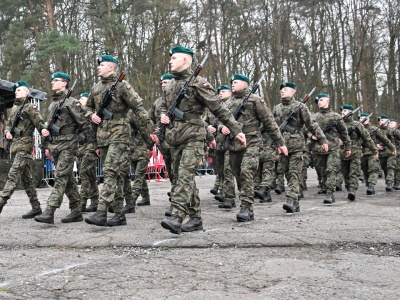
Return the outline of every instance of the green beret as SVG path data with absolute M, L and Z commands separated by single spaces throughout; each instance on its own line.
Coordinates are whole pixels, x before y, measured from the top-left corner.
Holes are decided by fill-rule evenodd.
M 361 117 L 369 117 L 369 114 L 367 113 L 360 113 L 359 115 L 359 119 Z
M 183 46 L 179 46 L 171 48 L 169 53 L 170 55 L 171 56 L 176 53 L 183 53 L 191 55 L 192 57 L 194 56 L 194 52 L 189 48 L 187 48 Z
M 285 82 L 280 85 L 280 90 L 282 90 L 282 88 L 287 87 L 293 88 L 295 91 L 297 87 L 295 83 L 289 82 Z
M 80 98 L 83 97 L 89 98 L 87 97 L 89 97 L 89 93 L 85 92 L 80 94 Z
M 16 89 L 21 86 L 25 86 L 25 87 L 29 88 L 29 86 L 27 82 L 23 81 L 20 81 L 16 82 L 13 86 L 14 93 Z
M 316 104 L 317 103 L 319 102 L 317 101 L 321 98 L 330 98 L 329 94 L 323 93 L 321 93 L 317 95 L 314 100 Z
M 163 74 L 160 78 L 160 81 L 167 80 L 169 80 L 173 79 L 173 75 L 168 73 L 165 73 L 167 74 Z
M 56 72 L 54 73 L 53 73 L 51 78 L 53 79 L 55 78 L 59 78 L 64 79 L 68 81 L 72 80 L 71 79 L 69 75 L 65 73 L 60 72 Z
M 218 94 L 221 90 L 227 90 L 231 91 L 231 87 L 228 85 L 220 85 L 217 89 Z
M 99 56 L 97 60 L 99 66 L 101 62 L 110 62 L 114 63 L 118 65 L 119 64 L 119 60 L 115 57 L 114 57 L 111 55 L 103 55 Z
M 350 104 L 345 104 L 341 106 L 340 109 L 341 110 L 345 109 L 353 111 L 354 109 L 354 107 Z
M 389 122 L 398 122 L 394 119 L 390 119 Z
M 381 115 L 383 116 L 378 117 L 378 121 L 381 119 L 390 119 L 389 116 L 385 115 Z
M 232 76 L 230 80 L 231 84 L 234 80 L 241 80 L 247 82 L 248 84 L 250 83 L 250 79 L 246 76 L 242 74 L 236 74 L 232 75 Z

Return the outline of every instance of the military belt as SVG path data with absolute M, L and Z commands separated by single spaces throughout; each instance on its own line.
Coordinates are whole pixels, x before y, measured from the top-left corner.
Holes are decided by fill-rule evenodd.
M 60 135 L 75 134 L 77 133 L 77 128 L 73 127 L 71 128 L 63 128 L 58 135 L 58 136 Z M 56 134 L 55 136 L 57 136 Z

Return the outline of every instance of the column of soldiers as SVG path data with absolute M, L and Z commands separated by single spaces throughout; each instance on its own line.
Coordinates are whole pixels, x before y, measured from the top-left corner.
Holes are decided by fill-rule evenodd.
M 68 196 L 70 213 L 60 220 L 64 223 L 84 221 L 96 226 L 118 226 L 127 224 L 125 213 L 135 212 L 135 205 L 150 205 L 150 195 L 144 173 L 155 142 L 164 156 L 172 190 L 168 194 L 171 205 L 161 223 L 162 228 L 174 233 L 203 230 L 200 198 L 195 179 L 197 165 L 204 155 L 204 142 L 210 147 L 219 181 L 213 192 L 220 201 L 219 208 L 231 209 L 236 207 L 235 188 L 239 193 L 240 208 L 235 218 L 239 222 L 254 221 L 254 198 L 259 198 L 261 203 L 272 201 L 271 190 L 284 192 L 284 177 L 288 182 L 283 209 L 288 213 L 299 213 L 303 191 L 307 189 L 305 173 L 311 160 L 317 171 L 320 194 L 324 194 L 323 204 L 334 204 L 338 175 L 342 173 L 349 200 L 355 201 L 361 171 L 364 175 L 368 195 L 374 195 L 380 165 L 385 175 L 386 191 L 400 190 L 400 162 L 395 149 L 400 147 L 400 134 L 396 121 L 381 115 L 378 127 L 370 126 L 370 115 L 361 113 L 357 122 L 353 117 L 354 106 L 347 104 L 341 106 L 341 114 L 332 111 L 329 94 L 320 93 L 314 98 L 319 110 L 313 116 L 305 104 L 295 99 L 297 87 L 295 83 L 285 82 L 280 85 L 281 102 L 270 111 L 263 100 L 250 89 L 250 78 L 242 74 L 233 74 L 229 85 L 221 85 L 216 92 L 205 78 L 193 74 L 191 67 L 194 54 L 190 48 L 179 46 L 171 49 L 169 62 L 171 73 L 161 76 L 162 95 L 148 112 L 144 110 L 142 100 L 129 83 L 117 77 L 119 60 L 111 55 L 101 55 L 97 61 L 100 80 L 89 93 L 82 93 L 79 102 L 67 93 L 71 79 L 67 73 L 57 72 L 52 75 L 53 101 L 49 107 L 46 122 L 29 101 L 29 85 L 21 80 L 14 85 L 16 99 L 5 132 L 5 138 L 11 143 L 11 151 L 15 158 L 5 187 L 0 196 L 0 214 L 20 180 L 29 198 L 32 209 L 21 217 L 44 223 L 54 223 L 55 210 L 61 206 L 64 194 Z M 43 213 L 32 181 L 31 170 L 33 135 L 35 127 L 43 135 L 45 151 L 55 159 L 57 174 L 54 186 Z M 178 91 L 187 83 L 185 97 L 178 105 L 180 116 L 167 115 Z M 100 193 L 96 183 L 95 164 L 99 155 L 103 163 L 104 184 Z M 79 160 L 81 183 L 80 193 L 73 175 L 73 163 L 76 156 Z M 104 113 L 104 100 L 112 85 L 116 87 L 107 106 L 108 113 Z M 16 132 L 11 126 L 21 110 L 22 117 Z M 56 131 L 51 125 L 55 112 L 59 113 Z M 128 175 L 129 169 L 136 180 L 132 187 Z M 84 219 L 81 212 L 95 212 Z M 164 136 L 160 134 L 161 127 L 165 128 Z M 109 212 L 114 212 L 113 217 L 107 218 Z M 215 140 L 205 138 L 213 134 Z M 143 199 L 136 204 L 139 194 Z M 159 136 L 166 137 L 159 143 Z

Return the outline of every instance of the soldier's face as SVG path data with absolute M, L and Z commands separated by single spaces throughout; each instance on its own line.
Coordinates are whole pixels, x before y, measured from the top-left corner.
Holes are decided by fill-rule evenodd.
M 360 121 L 364 124 L 369 124 L 369 120 L 370 122 L 369 118 L 365 117 L 360 117 Z
M 246 81 L 240 80 L 233 80 L 231 84 L 232 90 L 232 92 L 236 92 L 246 89 L 248 87 L 248 83 Z
M 51 80 L 52 91 L 57 92 L 62 91 L 66 89 L 67 81 L 63 80 L 65 79 L 57 78 L 55 78 Z
M 228 99 L 230 96 L 231 98 L 232 93 L 231 91 L 226 89 L 222 89 L 222 91 L 221 89 L 218 95 L 221 100 Z
M 283 87 L 281 90 L 281 98 L 290 98 L 294 96 L 295 92 L 296 91 L 292 88 L 288 87 Z
M 82 108 L 85 108 L 87 103 L 88 98 L 86 97 L 81 97 L 79 100 L 79 101 L 81 104 Z
M 386 125 L 387 127 L 387 122 L 386 124 L 387 120 L 388 119 L 380 119 L 379 121 L 379 125 L 385 124 L 386 123 L 385 127 Z
M 392 128 L 396 128 L 397 126 L 397 122 L 393 122 L 393 121 L 389 123 L 389 127 Z
M 319 98 L 318 101 L 318 107 L 321 108 L 328 108 L 329 106 L 329 102 L 330 102 L 329 98 L 325 97 L 321 98 Z
M 165 87 L 168 85 L 171 80 L 167 79 L 164 80 L 163 79 L 161 83 L 162 91 L 164 91 Z
M 171 72 L 174 73 L 180 72 L 186 69 L 191 65 L 192 61 L 191 56 L 187 54 L 181 53 L 176 53 L 172 55 L 169 62 Z
M 18 87 L 15 92 L 15 98 L 17 99 L 21 98 L 25 98 L 28 94 L 29 93 L 29 89 L 27 87 L 23 86 L 19 87 Z
M 351 110 L 347 109 L 343 109 L 341 113 L 342 116 L 344 116 L 351 112 Z
M 112 63 L 108 62 L 102 62 L 98 65 L 97 70 L 98 72 L 98 76 L 102 77 L 106 77 L 113 73 L 114 71 L 114 65 Z

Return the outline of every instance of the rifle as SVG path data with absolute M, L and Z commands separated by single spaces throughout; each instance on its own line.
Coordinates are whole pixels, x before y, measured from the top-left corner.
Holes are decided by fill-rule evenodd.
M 258 82 L 255 83 L 250 92 L 243 100 L 238 106 L 233 114 L 234 119 L 237 120 L 241 115 L 245 115 L 244 108 L 249 99 L 251 95 L 256 93 L 261 83 L 264 78 L 264 75 L 263 75 Z M 220 142 L 219 147 L 221 150 L 224 149 L 225 143 L 228 138 L 232 140 L 233 136 L 231 132 L 229 135 L 225 135 L 222 141 Z
M 356 124 L 352 125 L 348 131 L 348 133 L 349 135 L 353 133 L 360 124 L 364 124 L 368 118 L 369 118 L 374 114 L 372 113 L 370 114 L 366 117 L 362 120 L 364 121 L 358 121 Z
M 286 131 L 292 134 L 294 134 L 296 130 L 292 127 L 288 125 L 288 124 L 291 119 L 295 119 L 294 116 L 294 115 L 300 108 L 301 104 L 305 104 L 310 98 L 311 96 L 314 92 L 316 88 L 315 86 L 303 99 L 303 100 L 296 105 L 296 106 L 291 109 L 287 115 L 284 120 L 279 127 L 279 129 L 283 134 L 283 131 Z
M 66 95 L 63 100 L 59 103 L 58 107 L 54 110 L 51 120 L 47 127 L 49 132 L 50 132 L 50 135 L 44 138 L 43 145 L 46 145 L 48 141 L 52 141 L 53 140 L 52 135 L 55 134 L 59 134 L 60 130 L 60 127 L 55 124 L 58 120 L 62 120 L 61 115 L 61 111 L 64 105 L 66 100 L 70 97 L 73 91 L 76 84 L 77 80 L 75 80 L 72 86 L 68 91 Z
M 326 137 L 329 141 L 333 141 L 335 140 L 334 137 L 329 134 L 328 131 L 335 127 L 339 121 L 343 120 L 347 118 L 352 115 L 360 109 L 360 107 L 359 107 L 353 111 L 351 111 L 347 114 L 333 121 L 329 124 L 326 127 L 323 131 Z
M 122 71 L 120 75 L 117 79 L 115 83 L 107 91 L 103 98 L 102 102 L 96 114 L 97 115 L 102 119 L 108 120 L 112 118 L 112 112 L 107 109 L 112 100 L 115 100 L 114 96 L 114 92 L 116 88 L 118 83 L 123 81 L 123 80 L 126 75 L 126 71 Z
M 197 67 L 192 75 L 178 91 L 176 94 L 174 99 L 168 109 L 166 115 L 170 120 L 170 124 L 164 124 L 159 121 L 157 127 L 159 128 L 156 134 L 159 140 L 159 144 L 165 140 L 165 132 L 167 125 L 170 130 L 173 126 L 173 120 L 184 120 L 184 113 L 178 107 L 180 103 L 184 98 L 188 99 L 189 98 L 186 93 L 188 88 L 191 83 L 198 75 L 202 69 L 204 64 L 208 57 L 208 53 L 201 63 Z
M 14 137 L 12 138 L 19 137 L 21 134 L 21 132 L 19 128 L 18 127 L 20 121 L 23 120 L 22 115 L 25 105 L 32 97 L 29 89 L 29 93 L 25 98 L 20 108 L 19 109 L 13 122 L 12 127 L 10 131 L 10 134 Z M 10 152 L 10 148 L 11 146 L 12 140 L 8 140 L 7 143 L 7 144 L 4 150 L 8 153 Z
M 375 134 L 379 129 L 381 129 L 389 123 L 390 119 L 387 119 L 387 121 L 381 124 L 371 131 L 370 134 L 371 136 Z

